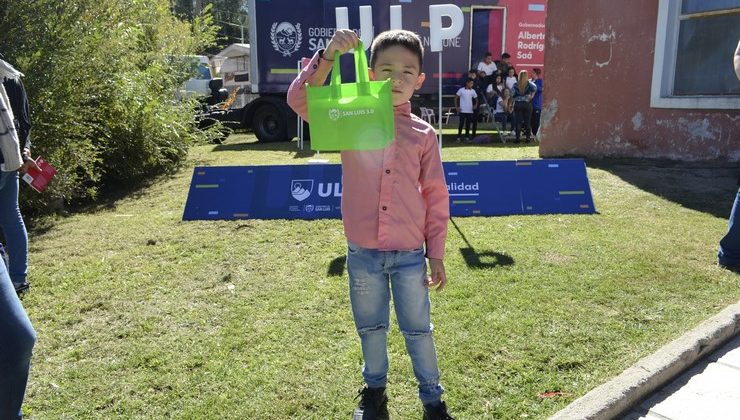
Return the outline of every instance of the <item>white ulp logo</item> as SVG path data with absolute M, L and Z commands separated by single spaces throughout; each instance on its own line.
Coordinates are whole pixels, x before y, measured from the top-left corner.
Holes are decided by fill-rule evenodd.
M 311 195 L 313 187 L 313 180 L 305 179 L 300 180 L 291 180 L 291 193 L 294 198 L 299 201 L 303 201 Z
M 289 22 L 274 22 L 271 28 L 270 36 L 272 45 L 275 50 L 281 53 L 286 57 L 299 50 L 302 42 L 302 35 L 300 22 L 295 25 Z
M 300 179 L 291 181 L 291 194 L 297 201 L 303 201 L 310 197 L 313 191 L 314 181 L 313 179 Z M 320 182 L 318 185 L 318 195 L 323 198 L 332 197 L 342 197 L 342 184 L 339 182 Z M 319 206 L 315 208 L 318 211 L 327 211 L 331 209 L 330 205 L 327 209 L 322 208 L 328 206 Z

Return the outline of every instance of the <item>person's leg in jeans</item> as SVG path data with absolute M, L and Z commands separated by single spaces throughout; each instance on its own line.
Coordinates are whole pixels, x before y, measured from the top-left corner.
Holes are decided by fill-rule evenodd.
M 724 237 L 720 240 L 720 246 L 718 256 L 718 263 L 723 266 L 734 269 L 740 270 L 740 188 L 736 195 L 729 219 L 729 226 L 728 231 Z
M 520 101 L 521 102 L 515 102 L 514 107 L 514 127 L 516 140 L 514 141 L 518 143 L 520 140 L 521 129 L 519 125 L 523 123 L 524 111 L 524 103 Z
M 29 373 L 31 356 L 36 337 L 35 332 L 27 315 L 16 293 L 4 264 L 0 260 L 0 419 L 21 419 L 21 409 Z
M 461 112 L 458 113 L 459 122 L 457 138 L 459 141 L 462 134 L 462 130 L 464 125 L 464 116 L 465 114 Z
M 472 135 L 473 139 L 476 136 L 478 120 L 480 114 L 479 109 L 476 109 L 472 115 Z
M 8 269 L 12 282 L 16 287 L 25 283 L 27 274 L 28 262 L 27 258 L 28 254 L 28 240 L 26 228 L 18 205 L 18 200 L 19 178 L 18 171 L 8 172 L 4 172 L 0 171 L 0 227 L 6 240 L 6 249 L 9 256 L 10 265 Z
M 430 305 L 429 292 L 425 285 L 427 271 L 423 247 L 416 251 L 397 251 L 393 253 L 395 258 L 389 270 L 393 295 L 394 306 L 400 330 L 404 337 L 407 350 L 411 359 L 414 373 L 419 385 L 419 396 L 423 404 L 435 404 L 439 402 L 444 389 L 440 384 L 440 375 L 435 347 L 432 335 L 433 328 L 430 319 Z
M 471 113 L 467 113 L 463 114 L 464 115 L 465 123 L 465 135 L 467 139 L 470 139 L 470 127 L 473 114 Z
M 360 337 L 364 363 L 362 370 L 363 378 L 368 387 L 373 388 L 385 387 L 387 382 L 388 363 L 387 350 L 387 341 L 389 324 L 390 298 L 389 278 L 385 268 L 385 252 L 362 248 L 348 242 L 347 264 L 349 279 L 350 299 L 355 326 Z
M 525 130 L 526 140 L 528 143 L 531 139 L 531 134 L 532 128 L 531 124 L 532 112 L 532 104 L 529 102 L 524 102 L 523 113 L 522 117 L 523 119 Z

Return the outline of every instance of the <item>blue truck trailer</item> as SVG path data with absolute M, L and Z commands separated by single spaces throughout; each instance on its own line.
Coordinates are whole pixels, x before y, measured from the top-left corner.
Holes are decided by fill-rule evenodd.
M 496 59 L 506 50 L 512 57 L 512 63 L 519 69 L 542 68 L 544 52 L 544 26 L 547 0 L 497 0 L 448 2 L 433 0 L 248 0 L 250 50 L 248 84 L 239 89 L 239 108 L 229 110 L 227 118 L 253 130 L 259 140 L 265 142 L 291 140 L 297 135 L 297 116 L 288 106 L 286 100 L 287 90 L 299 71 L 303 57 L 312 57 L 317 50 L 325 48 L 337 27 L 336 8 L 347 7 L 348 27 L 362 36 L 362 30 L 371 31 L 362 38 L 371 37 L 390 28 L 391 6 L 401 6 L 402 28 L 417 32 L 424 42 L 425 58 L 423 70 L 428 80 L 419 92 L 418 100 L 436 103 L 440 77 L 443 85 L 443 94 L 454 94 L 468 69 L 475 67 L 486 52 L 491 52 Z M 453 3 L 463 10 L 465 21 L 462 33 L 456 38 L 444 41 L 443 70 L 439 72 L 437 54 L 430 51 L 429 24 L 429 5 Z M 353 66 L 351 57 L 342 57 L 343 81 L 353 81 Z M 361 27 L 360 6 L 371 6 L 372 24 Z

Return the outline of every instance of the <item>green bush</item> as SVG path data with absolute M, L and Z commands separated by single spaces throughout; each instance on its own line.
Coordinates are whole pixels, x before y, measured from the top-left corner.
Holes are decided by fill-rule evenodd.
M 190 75 L 171 58 L 195 53 L 213 45 L 216 33 L 208 9 L 191 23 L 179 20 L 171 13 L 169 0 L 38 0 L 34 1 L 0 0 L 0 52 L 23 73 L 31 107 L 33 154 L 45 156 L 59 171 L 51 187 L 41 195 L 22 187 L 24 209 L 36 212 L 48 208 L 51 202 L 78 202 L 94 199 L 100 191 L 134 183 L 152 175 L 172 170 L 183 160 L 190 145 L 207 139 L 210 134 L 196 129 L 193 110 L 196 105 L 193 100 L 177 101 L 175 91 Z

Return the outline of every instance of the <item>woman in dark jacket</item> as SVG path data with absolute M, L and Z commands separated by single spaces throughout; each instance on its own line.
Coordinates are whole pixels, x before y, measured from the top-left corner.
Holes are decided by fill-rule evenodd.
M 535 85 L 530 81 L 526 70 L 521 70 L 518 79 L 512 90 L 512 97 L 514 102 L 515 126 L 516 143 L 520 143 L 520 124 L 523 123 L 526 131 L 526 142 L 531 141 L 531 126 L 532 106 L 531 102 L 537 89 Z

